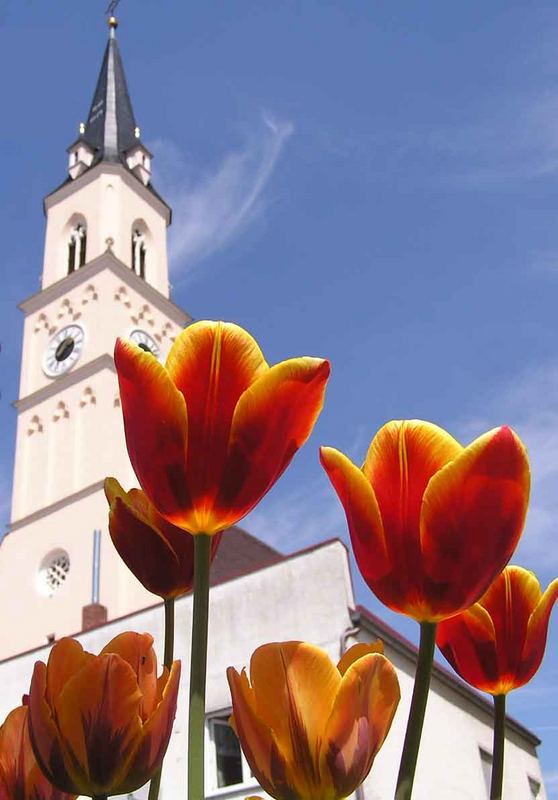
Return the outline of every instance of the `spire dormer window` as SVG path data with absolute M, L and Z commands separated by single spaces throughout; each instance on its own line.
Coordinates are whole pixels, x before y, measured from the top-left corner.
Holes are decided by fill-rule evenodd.
M 70 274 L 86 263 L 87 230 L 84 223 L 78 223 L 71 231 L 68 246 L 68 274 Z
M 128 167 L 144 185 L 148 185 L 151 177 L 151 153 L 139 142 L 126 152 L 126 163 Z
M 81 138 L 68 149 L 69 157 L 68 169 L 71 178 L 76 179 L 91 166 L 94 153 L 90 146 Z
M 132 239 L 131 243 L 132 251 L 132 257 L 131 261 L 132 269 L 135 273 L 137 275 L 143 279 L 145 279 L 146 251 L 145 234 L 138 228 L 134 228 L 132 234 Z

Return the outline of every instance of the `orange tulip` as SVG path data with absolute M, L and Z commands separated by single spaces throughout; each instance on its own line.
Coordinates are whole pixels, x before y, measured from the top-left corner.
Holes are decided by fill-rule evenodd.
M 231 666 L 227 671 L 233 706 L 231 721 L 253 773 L 264 790 L 277 800 L 338 800 L 352 794 L 368 775 L 375 757 L 387 735 L 400 698 L 399 682 L 392 664 L 380 653 L 378 645 L 356 645 L 347 652 L 336 667 L 322 649 L 303 642 L 264 644 L 253 653 L 250 665 L 250 683 L 244 669 L 240 675 Z
M 321 461 L 344 507 L 357 563 L 366 583 L 384 604 L 421 622 L 437 622 L 463 611 L 481 596 L 509 560 L 521 536 L 528 503 L 530 477 L 526 449 L 512 430 L 504 427 L 488 432 L 464 448 L 445 431 L 431 423 L 415 420 L 391 422 L 382 427 L 373 440 L 361 470 L 340 452 L 332 448 L 321 448 Z
M 532 572 L 518 566 L 509 566 L 504 569 L 485 594 L 468 610 L 440 624 L 437 636 L 437 643 L 445 657 L 459 675 L 467 682 L 478 689 L 496 696 L 504 694 L 527 683 L 539 668 L 544 654 L 550 613 L 558 597 L 558 579 L 554 580 L 543 594 L 538 580 Z
M 147 782 L 161 765 L 169 740 L 175 715 L 181 663 L 175 660 L 169 673 L 165 668 L 161 677 L 157 679 L 157 665 L 151 635 L 128 632 L 116 636 L 97 656 L 84 652 L 79 642 L 69 638 L 62 639 L 53 646 L 47 664 L 36 662 L 31 683 L 29 706 L 29 729 L 35 755 L 46 777 L 61 790 L 93 797 L 133 792 Z
M 204 321 L 190 325 L 175 339 L 164 367 L 150 354 L 130 342 L 118 340 L 115 351 L 128 453 L 141 486 L 161 514 L 172 523 L 192 533 L 213 534 L 236 523 L 251 510 L 276 481 L 310 434 L 322 407 L 329 366 L 327 361 L 308 357 L 291 359 L 269 368 L 256 341 L 243 329 L 231 323 Z
M 27 723 L 28 710 L 27 705 L 22 705 L 9 713 L 4 723 L 0 728 L 0 800 L 74 800 L 76 795 L 62 792 L 56 788 L 45 778 L 38 765 L 32 750 Z
M 194 539 L 190 534 L 171 524 L 159 514 L 144 492 L 138 489 L 133 489 L 126 493 L 116 479 L 108 477 L 105 481 L 105 493 L 110 506 L 109 529 L 112 541 L 121 558 L 145 588 L 165 599 L 175 598 L 192 590 L 194 578 Z M 218 533 L 211 540 L 211 559 L 216 555 L 222 534 Z

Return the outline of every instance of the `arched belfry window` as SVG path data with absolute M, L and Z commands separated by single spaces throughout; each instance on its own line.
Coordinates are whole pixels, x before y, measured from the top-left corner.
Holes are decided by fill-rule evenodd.
M 68 275 L 77 269 L 85 264 L 86 260 L 87 234 L 85 223 L 81 222 L 75 225 L 71 230 L 68 245 Z
M 146 240 L 145 233 L 139 228 L 134 227 L 132 232 L 131 247 L 131 261 L 132 269 L 135 273 L 137 275 L 145 280 L 146 251 Z

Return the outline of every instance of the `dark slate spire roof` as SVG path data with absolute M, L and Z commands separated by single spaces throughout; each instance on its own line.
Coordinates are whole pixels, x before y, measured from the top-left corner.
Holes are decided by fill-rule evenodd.
M 115 33 L 116 22 L 110 28 L 110 34 L 85 129 L 80 138 L 95 151 L 94 164 L 103 161 L 122 162 L 126 151 L 139 142 L 136 132 L 136 123 L 129 95 L 121 57 Z

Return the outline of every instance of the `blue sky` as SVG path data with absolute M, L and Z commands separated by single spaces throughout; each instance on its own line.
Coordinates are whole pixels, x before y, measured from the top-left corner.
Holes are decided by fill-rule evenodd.
M 327 356 L 334 366 L 326 406 L 311 440 L 279 484 L 247 521 L 246 527 L 285 552 L 331 536 L 346 536 L 344 517 L 317 460 L 318 444 L 333 444 L 360 462 L 375 431 L 389 418 L 420 417 L 438 422 L 465 443 L 496 424 L 511 423 L 528 445 L 533 469 L 533 497 L 525 534 L 514 562 L 535 569 L 545 587 L 558 573 L 558 224 L 558 9 L 544 2 L 395 3 L 348 0 L 244 0 L 195 4 L 122 0 L 118 33 L 132 99 L 144 140 L 155 154 L 155 184 L 175 209 L 170 245 L 174 301 L 196 316 L 238 321 L 258 338 L 270 362 L 301 354 Z M 16 304 L 37 290 L 42 259 L 44 224 L 40 200 L 66 177 L 66 152 L 89 108 L 105 42 L 104 2 L 0 1 L 0 88 L 2 97 L 0 215 L 4 286 L 0 294 L 1 400 L 0 513 L 8 519 L 18 374 L 22 323 Z M 528 687 L 510 698 L 510 711 L 545 740 L 541 752 L 549 796 L 558 798 L 558 620 L 552 621 L 544 667 Z M 414 639 L 416 628 L 381 607 L 357 578 L 358 599 Z

